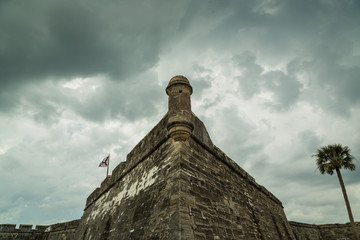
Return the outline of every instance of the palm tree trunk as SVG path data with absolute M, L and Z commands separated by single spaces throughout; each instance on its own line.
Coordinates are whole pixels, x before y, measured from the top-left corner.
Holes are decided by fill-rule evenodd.
M 340 183 L 343 195 L 345 200 L 346 206 L 350 221 L 351 226 L 356 240 L 359 240 L 358 235 L 356 230 L 354 221 L 351 210 L 349 201 L 347 195 L 344 183 L 339 169 L 337 167 L 336 169 L 337 175 Z

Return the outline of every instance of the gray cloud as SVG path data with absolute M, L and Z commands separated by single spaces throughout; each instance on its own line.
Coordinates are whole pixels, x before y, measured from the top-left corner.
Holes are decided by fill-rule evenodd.
M 269 103 L 273 108 L 282 110 L 287 109 L 297 101 L 300 95 L 300 88 L 303 86 L 296 79 L 294 76 L 285 75 L 282 71 L 272 71 L 263 75 L 265 82 L 265 87 L 269 90 L 273 92 L 275 100 L 274 103 Z
M 88 119 L 98 121 L 102 121 L 107 118 L 112 119 L 123 117 L 132 121 L 141 118 L 148 117 L 152 115 L 158 114 L 156 107 L 159 102 L 166 102 L 166 95 L 162 87 L 161 87 L 156 83 L 156 79 L 151 75 L 145 75 L 142 77 L 146 77 L 145 81 L 141 79 L 124 83 L 118 83 L 110 82 L 106 83 L 95 93 L 82 102 L 76 102 L 73 106 L 75 111 L 79 113 L 82 116 Z
M 273 98 L 264 104 L 276 110 L 286 110 L 294 104 L 296 103 L 301 93 L 302 84 L 297 79 L 295 75 L 290 74 L 286 74 L 281 71 L 274 70 L 264 73 L 264 68 L 260 65 L 256 63 L 256 58 L 254 54 L 248 51 L 240 55 L 234 56 L 234 64 L 241 70 L 241 76 L 236 77 L 240 84 L 240 90 L 242 95 L 246 98 L 254 97 L 255 94 L 259 94 L 263 91 L 269 91 L 273 94 Z
M 327 56 L 309 63 L 309 74 L 317 77 L 311 83 L 311 92 L 307 93 L 311 95 L 313 102 L 321 106 L 324 110 L 341 114 L 342 115 L 348 115 L 351 107 L 358 104 L 360 99 L 357 90 L 360 89 L 360 85 L 358 78 L 360 71 L 360 67 L 352 67 L 342 66 L 338 63 L 336 63 L 338 58 L 335 56 Z
M 252 164 L 254 159 L 258 159 L 259 155 L 263 155 L 262 153 L 264 146 L 262 141 L 255 141 L 259 139 L 259 137 L 255 131 L 253 131 L 253 124 L 247 121 L 240 116 L 235 106 L 228 106 L 224 108 L 216 111 L 216 116 L 206 117 L 205 116 L 204 121 L 207 125 L 213 126 L 213 128 L 209 128 L 208 130 L 215 144 L 216 144 L 227 154 L 241 166 L 243 166 L 248 162 Z M 264 135 L 263 139 L 267 139 Z
M 200 101 L 205 91 L 209 90 L 211 86 L 211 82 L 215 79 L 210 75 L 213 73 L 211 69 L 207 69 L 206 67 L 196 64 L 192 66 L 192 74 L 187 78 L 191 79 L 191 83 L 193 90 L 192 101 Z M 206 99 L 202 107 L 206 109 L 207 108 L 214 105 L 213 104 L 218 100 L 215 98 L 211 99 Z
M 54 81 L 40 82 L 34 86 L 24 87 L 14 92 L 17 96 L 9 96 L 9 101 L 13 100 L 18 102 L 12 114 L 18 114 L 25 115 L 32 118 L 36 121 L 47 125 L 56 124 L 66 111 L 72 111 L 86 119 L 91 121 L 100 122 L 111 119 L 117 119 L 124 118 L 133 121 L 140 118 L 147 117 L 158 114 L 157 106 L 162 103 L 163 112 L 165 110 L 166 96 L 162 87 L 157 84 L 157 79 L 155 75 L 150 73 L 145 73 L 124 82 L 117 82 L 101 78 L 85 79 L 81 86 L 86 88 L 82 94 L 75 89 L 64 87 L 64 82 L 58 82 Z
M 254 54 L 248 51 L 240 55 L 235 56 L 234 59 L 235 64 L 243 71 L 242 75 L 238 78 L 240 82 L 241 88 L 240 87 L 241 92 L 244 97 L 249 98 L 253 96 L 255 94 L 261 91 L 261 87 L 262 83 L 261 75 L 264 70 L 262 67 L 255 62 L 256 58 Z
M 128 76 L 152 67 L 157 61 L 160 50 L 172 36 L 176 32 L 179 19 L 182 15 L 181 4 L 162 3 L 158 4 L 138 4 L 130 1 L 124 2 L 109 2 L 99 3 L 95 1 L 61 1 L 63 2 L 37 0 L 31 3 L 23 2 L 3 2 L 0 12 L 1 31 L 0 36 L 1 41 L 0 62 L 2 68 L 0 79 L 2 88 L 24 81 L 39 81 L 46 77 L 62 78 L 66 77 L 89 76 L 99 74 L 105 74 L 116 80 L 122 80 Z M 153 17 L 162 15 L 163 19 Z

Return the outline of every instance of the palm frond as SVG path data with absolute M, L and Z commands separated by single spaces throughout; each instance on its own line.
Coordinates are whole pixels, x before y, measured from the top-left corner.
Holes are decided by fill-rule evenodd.
M 321 147 L 322 148 L 317 149 L 316 154 L 312 155 L 316 158 L 317 169 L 318 168 L 321 174 L 327 173 L 332 175 L 336 169 L 342 169 L 342 168 L 351 170 L 351 171 L 355 170 L 355 164 L 353 163 L 354 157 L 350 153 L 349 147 L 338 144 L 332 144 L 334 145 L 329 145 Z

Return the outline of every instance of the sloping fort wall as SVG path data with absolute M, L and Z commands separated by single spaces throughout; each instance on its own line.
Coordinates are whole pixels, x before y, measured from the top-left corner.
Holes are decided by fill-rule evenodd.
M 178 219 L 177 210 L 178 177 L 177 172 L 178 167 L 176 157 L 177 146 L 171 144 L 171 139 L 167 139 L 158 149 L 147 156 L 138 164 L 133 167 L 132 170 L 123 175 L 117 181 L 104 191 L 100 190 L 101 194 L 98 198 L 88 205 L 84 212 L 76 235 L 76 239 L 176 239 L 177 233 L 179 229 L 176 219 Z
M 295 239 L 293 235 L 283 210 L 281 202 L 263 187 L 256 183 L 254 179 L 248 174 L 244 174 L 243 170 L 232 165 L 232 160 L 227 157 L 217 148 L 217 155 L 205 149 L 192 139 L 182 145 L 181 153 L 181 160 L 180 164 L 181 178 L 181 195 L 180 202 L 181 224 L 186 231 L 187 235 L 183 239 Z

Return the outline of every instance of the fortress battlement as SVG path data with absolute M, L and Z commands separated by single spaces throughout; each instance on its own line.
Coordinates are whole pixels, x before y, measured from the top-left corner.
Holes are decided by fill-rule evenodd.
M 75 220 L 67 222 L 59 223 L 51 225 L 37 225 L 21 224 L 17 229 L 15 224 L 0 224 L 0 240 L 8 240 L 12 239 L 23 240 L 57 240 L 64 239 L 63 236 L 67 236 L 68 238 L 73 239 L 78 226 L 81 220 Z
M 38 232 L 36 231 L 44 232 L 48 226 L 40 225 L 39 225 L 20 224 L 18 229 L 17 227 L 16 229 L 16 224 L 0 224 L 0 232 L 16 233 L 17 232 Z
M 353 239 L 353 234 L 351 230 L 351 226 L 350 223 L 346 223 L 342 224 L 338 223 L 328 224 L 309 224 L 291 221 L 289 223 L 293 230 L 294 234 L 297 239 L 324 239 L 349 240 Z M 360 222 L 355 222 L 355 225 L 358 232 L 360 232 Z

